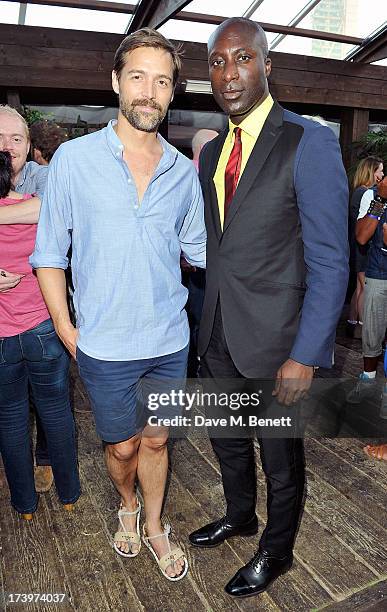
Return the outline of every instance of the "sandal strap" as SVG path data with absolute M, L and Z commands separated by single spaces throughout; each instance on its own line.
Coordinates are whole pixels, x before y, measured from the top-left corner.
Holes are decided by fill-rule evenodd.
M 130 542 L 134 544 L 139 544 L 141 540 L 139 535 L 135 532 L 117 531 L 114 536 L 114 541 L 116 542 L 120 542 L 124 541 L 126 542 Z
M 130 516 L 137 515 L 141 510 L 141 505 L 139 502 L 136 510 L 132 511 L 129 511 L 125 509 L 124 510 L 122 506 L 118 511 L 118 516 Z
M 171 564 L 173 566 L 175 562 L 183 557 L 185 557 L 185 554 L 181 548 L 177 547 L 170 552 L 165 554 L 160 558 L 158 562 L 160 569 L 164 572 L 165 572 L 167 567 Z
M 146 533 L 145 525 L 143 525 L 143 533 L 144 539 L 148 541 L 153 539 L 165 536 L 167 537 L 169 536 L 171 532 L 171 528 L 170 525 L 166 524 L 165 527 L 164 532 L 151 536 L 147 536 L 145 535 Z
M 127 532 L 126 528 L 123 522 L 122 517 L 127 516 L 133 516 L 137 515 L 137 522 L 138 520 L 138 516 L 141 510 L 141 505 L 137 499 L 138 506 L 137 507 L 135 511 L 129 511 L 123 508 L 121 503 L 120 508 L 118 511 L 118 515 L 119 523 L 121 527 L 121 531 L 125 533 Z

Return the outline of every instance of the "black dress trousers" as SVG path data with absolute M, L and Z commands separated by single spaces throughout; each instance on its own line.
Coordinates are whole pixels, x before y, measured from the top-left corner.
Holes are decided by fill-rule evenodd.
M 281 556 L 289 554 L 292 550 L 301 513 L 305 478 L 303 443 L 301 438 L 264 438 L 259 436 L 259 431 L 255 431 L 259 441 L 261 462 L 267 483 L 267 523 L 260 540 L 260 547 L 273 555 Z M 240 437 L 221 437 L 221 431 L 208 428 L 212 446 L 220 464 L 223 485 L 227 508 L 227 519 L 234 524 L 247 522 L 254 516 L 256 508 L 256 467 L 253 438 L 248 432 Z M 239 390 L 243 381 L 248 382 L 237 369 L 229 352 L 223 328 L 221 309 L 218 301 L 211 338 L 207 351 L 201 359 L 200 375 L 203 383 L 204 391 L 210 387 L 213 392 L 217 385 L 219 392 L 223 387 L 222 382 L 218 383 L 218 379 L 227 379 L 227 387 L 234 381 Z

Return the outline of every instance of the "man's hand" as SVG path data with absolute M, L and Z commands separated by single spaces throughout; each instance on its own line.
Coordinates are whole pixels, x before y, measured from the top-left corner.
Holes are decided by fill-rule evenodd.
M 76 349 L 78 334 L 78 330 L 70 323 L 65 325 L 60 323 L 56 329 L 58 335 L 60 339 L 68 350 L 73 358 L 76 359 Z
M 2 269 L 0 269 L 0 292 L 6 292 L 15 287 L 19 284 L 24 275 L 22 274 L 18 274 L 12 273 Z
M 379 196 L 385 199 L 387 199 L 387 176 L 384 176 L 384 177 L 380 183 L 379 183 L 377 188 L 377 192 Z
M 196 270 L 196 268 L 187 262 L 187 261 L 182 255 L 180 258 L 180 265 L 182 272 L 187 273 L 195 272 Z
M 314 371 L 312 366 L 308 366 L 297 362 L 292 359 L 288 359 L 278 370 L 275 388 L 272 395 L 277 397 L 277 401 L 281 404 L 288 406 L 297 402 L 297 401 L 305 396 L 311 385 Z

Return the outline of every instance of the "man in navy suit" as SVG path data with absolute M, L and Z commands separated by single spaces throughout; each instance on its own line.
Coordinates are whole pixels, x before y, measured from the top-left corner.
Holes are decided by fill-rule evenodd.
M 209 69 L 214 97 L 229 118 L 229 127 L 203 148 L 200 160 L 200 177 L 205 199 L 207 235 L 207 284 L 199 340 L 203 378 L 219 380 L 225 378 L 246 383 L 252 379 L 273 379 L 275 401 L 290 407 L 304 396 L 311 384 L 315 367 L 331 367 L 336 326 L 344 300 L 348 281 L 347 182 L 337 139 L 330 129 L 285 110 L 270 97 L 267 79 L 271 70 L 265 33 L 257 23 L 243 18 L 232 18 L 223 22 L 208 41 Z M 301 512 L 304 483 L 303 445 L 300 438 L 267 438 L 258 432 L 262 466 L 267 480 L 267 523 L 260 540 L 258 552 L 227 584 L 226 591 L 237 598 L 264 592 L 272 581 L 291 567 L 293 547 Z M 195 546 L 212 547 L 235 535 L 257 534 L 255 461 L 252 437 L 226 438 L 212 427 L 209 435 L 220 464 L 227 509 L 226 515 L 191 534 L 190 541 Z

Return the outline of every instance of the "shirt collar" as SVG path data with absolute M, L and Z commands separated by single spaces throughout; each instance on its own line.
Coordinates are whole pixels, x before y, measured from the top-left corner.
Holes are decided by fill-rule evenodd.
M 229 128 L 228 137 L 231 141 L 233 137 L 233 132 L 236 127 L 239 127 L 250 136 L 256 140 L 257 139 L 274 103 L 273 99 L 269 93 L 263 102 L 256 108 L 237 126 L 229 119 Z
M 26 162 L 23 167 L 20 173 L 19 178 L 19 179 L 15 188 L 17 190 L 23 185 L 26 179 L 27 169 L 27 162 Z
M 117 123 L 117 120 L 110 120 L 106 128 L 106 133 L 107 143 L 114 156 L 118 158 L 122 158 L 124 146 L 115 132 L 114 127 Z M 171 145 L 158 133 L 157 137 L 163 149 L 163 155 L 159 165 L 159 169 L 165 169 L 173 165 L 178 154 L 177 149 Z

